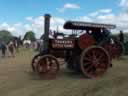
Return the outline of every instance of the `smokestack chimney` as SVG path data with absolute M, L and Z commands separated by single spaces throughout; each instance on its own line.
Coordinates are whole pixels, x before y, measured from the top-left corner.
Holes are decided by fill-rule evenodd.
M 49 42 L 49 34 L 50 22 L 50 18 L 51 18 L 50 14 L 45 14 L 44 17 L 45 17 L 44 24 L 44 44 L 43 44 L 44 46 L 43 50 L 48 50 Z

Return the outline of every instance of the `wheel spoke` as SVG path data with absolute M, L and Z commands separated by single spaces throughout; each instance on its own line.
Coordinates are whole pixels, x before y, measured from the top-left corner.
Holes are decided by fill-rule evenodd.
M 96 70 L 95 66 L 92 66 L 92 67 L 88 72 L 89 75 L 96 77 Z
M 89 61 L 87 62 L 91 62 L 91 59 L 87 57 L 84 57 L 83 61 L 85 62 Z
M 86 69 L 85 67 L 86 72 L 90 72 L 94 66 L 92 65 L 88 66 Z
M 97 58 L 100 60 L 105 56 L 102 54 Z
M 93 59 L 96 59 L 96 55 L 95 50 L 92 50 L 92 55 Z
M 92 55 L 89 51 L 85 56 L 89 57 L 87 58 L 92 58 Z
M 104 55 L 100 53 L 102 52 L 98 50 L 96 52 L 96 57 L 98 58 L 102 55 Z
M 83 65 L 84 68 L 88 68 L 90 65 L 91 64 L 87 63 Z

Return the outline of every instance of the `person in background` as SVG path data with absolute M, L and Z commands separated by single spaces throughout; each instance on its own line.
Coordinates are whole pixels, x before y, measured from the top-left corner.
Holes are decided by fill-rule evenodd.
M 14 48 L 15 50 L 14 44 L 11 40 L 8 45 L 8 49 L 12 57 L 16 56 L 14 54 Z
M 18 51 L 19 53 L 19 48 L 18 41 L 17 40 L 13 40 L 14 47 L 17 53 Z
M 123 45 L 124 41 L 124 36 L 123 31 L 120 31 L 119 36 L 119 40 Z
M 6 55 L 6 49 L 7 51 L 6 44 L 3 42 L 1 42 L 0 47 L 1 47 L 2 57 L 4 58 Z

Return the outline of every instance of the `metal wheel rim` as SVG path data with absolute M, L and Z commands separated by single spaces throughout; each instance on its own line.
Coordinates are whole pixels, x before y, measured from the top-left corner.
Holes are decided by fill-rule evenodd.
M 110 57 L 106 50 L 104 48 L 96 46 L 91 46 L 93 47 L 90 47 L 84 50 L 81 56 L 80 63 L 81 69 L 84 75 L 90 78 L 94 78 L 102 76 L 107 70 L 110 65 Z M 83 60 L 85 59 L 86 55 L 86 53 L 90 51 L 91 50 L 93 49 L 99 49 L 101 52 L 105 52 L 101 55 L 103 55 L 107 57 L 106 61 L 105 58 L 104 60 L 103 57 L 95 57 L 98 58 L 99 58 L 99 62 L 97 59 L 97 61 L 93 60 L 87 62 L 86 59 L 84 62 Z M 84 64 L 86 63 L 91 63 L 89 64 Z M 100 58 L 102 58 L 101 61 Z M 94 69 L 95 71 L 96 72 L 93 71 Z M 100 63 L 95 63 L 98 62 Z M 89 72 L 90 69 L 90 74 Z M 99 74 L 98 72 L 99 70 Z M 92 62 L 93 61 L 95 62 Z M 105 63 L 106 62 L 106 65 Z M 102 68 L 103 67 L 105 68 Z
M 55 77 L 59 71 L 59 63 L 56 57 L 55 57 L 51 55 L 45 55 L 43 56 L 42 56 L 38 62 L 37 66 L 36 70 L 37 68 L 37 71 L 39 74 L 40 75 L 43 77 L 46 77 L 46 79 L 48 75 L 48 78 L 52 76 L 53 77 Z
M 33 71 L 36 71 L 36 68 L 38 60 L 40 59 L 42 55 L 40 54 L 38 54 L 35 56 L 34 57 L 32 60 L 31 66 Z

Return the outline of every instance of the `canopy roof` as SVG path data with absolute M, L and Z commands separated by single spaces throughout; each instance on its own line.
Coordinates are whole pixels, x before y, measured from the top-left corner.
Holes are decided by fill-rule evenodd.
M 68 29 L 79 30 L 84 30 L 96 28 L 101 28 L 112 29 L 116 28 L 116 25 L 108 24 L 95 23 L 87 22 L 71 21 L 67 21 L 64 25 L 64 27 L 63 25 L 64 29 Z

